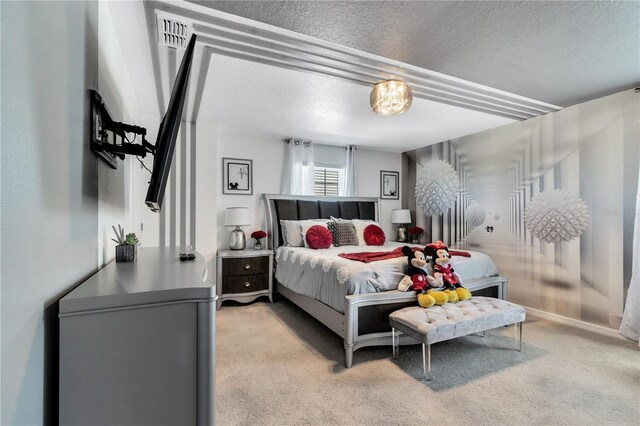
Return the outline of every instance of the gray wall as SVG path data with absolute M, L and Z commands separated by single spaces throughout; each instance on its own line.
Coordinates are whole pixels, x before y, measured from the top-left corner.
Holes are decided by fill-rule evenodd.
M 567 108 L 558 112 L 511 124 L 409 152 L 412 184 L 415 188 L 416 176 L 430 159 L 442 159 L 451 163 L 459 174 L 461 189 L 456 206 L 443 216 L 427 218 L 415 204 L 415 192 L 405 205 L 417 211 L 419 226 L 426 225 L 427 239 L 434 240 L 441 239 L 457 247 L 481 251 L 490 254 L 501 273 L 509 279 L 509 299 L 517 303 L 581 321 L 612 328 L 619 327 L 631 274 L 632 246 L 638 171 L 640 162 L 640 94 L 628 90 L 620 93 Z M 583 200 L 589 213 L 589 223 L 580 236 L 569 241 L 549 243 L 540 240 L 526 228 L 524 221 L 527 208 L 537 194 L 559 188 Z M 469 205 L 476 202 L 483 206 L 487 214 L 484 223 L 474 230 L 465 219 Z M 485 226 L 493 226 L 496 231 L 490 233 L 485 230 Z
M 88 89 L 99 88 L 98 20 L 99 2 L 2 2 L 1 7 L 1 118 L 1 286 L 0 296 L 1 336 L 1 425 L 50 423 L 57 419 L 57 300 L 111 259 L 104 252 L 105 233 L 99 224 L 124 219 L 128 208 L 126 200 L 127 167 L 109 174 L 88 149 Z M 113 100 L 115 87 L 106 87 L 102 97 Z M 128 118 L 119 116 L 117 104 L 111 111 L 118 119 Z

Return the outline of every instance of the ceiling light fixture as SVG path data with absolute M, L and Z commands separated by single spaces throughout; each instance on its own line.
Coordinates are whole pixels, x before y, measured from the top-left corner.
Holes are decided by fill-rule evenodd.
M 388 80 L 377 83 L 373 88 L 370 97 L 370 106 L 372 111 L 379 115 L 386 115 L 391 116 L 401 114 L 411 107 L 413 98 L 411 89 L 406 82 L 399 80 Z

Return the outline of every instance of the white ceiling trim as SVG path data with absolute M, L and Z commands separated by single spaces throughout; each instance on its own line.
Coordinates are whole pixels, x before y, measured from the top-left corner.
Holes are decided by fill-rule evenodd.
M 335 44 L 214 10 L 195 4 L 170 1 L 147 3 L 150 7 L 146 9 L 149 33 L 156 32 L 156 26 L 148 24 L 155 21 L 154 12 L 193 25 L 193 30 L 199 37 L 199 42 L 207 46 L 203 59 L 207 65 L 202 67 L 206 72 L 210 54 L 213 53 L 279 67 L 321 74 L 372 87 L 376 82 L 390 78 L 403 79 L 409 83 L 415 97 L 517 120 L 523 120 L 562 109 L 561 107 L 474 83 Z M 152 43 L 152 58 L 158 58 L 158 43 L 156 34 L 156 42 Z M 205 83 L 201 80 L 198 89 L 202 89 Z M 163 105 L 161 93 L 159 94 L 159 104 Z

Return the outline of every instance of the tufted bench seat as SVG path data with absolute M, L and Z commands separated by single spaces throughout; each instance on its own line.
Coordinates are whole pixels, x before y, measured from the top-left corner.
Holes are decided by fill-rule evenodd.
M 522 323 L 525 318 L 526 311 L 523 307 L 504 300 L 487 297 L 474 297 L 470 300 L 428 308 L 414 306 L 401 309 L 390 314 L 389 319 L 392 330 L 393 354 L 396 358 L 399 352 L 397 330 L 407 335 L 422 343 L 423 357 L 423 373 L 428 381 L 427 371 L 431 372 L 431 359 L 430 348 L 431 344 L 496 328 L 507 325 L 516 324 L 516 337 L 519 351 L 521 350 L 522 336 Z

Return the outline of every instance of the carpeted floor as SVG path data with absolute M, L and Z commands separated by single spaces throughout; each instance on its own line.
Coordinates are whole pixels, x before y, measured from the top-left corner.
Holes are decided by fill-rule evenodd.
M 640 352 L 637 344 L 606 337 L 550 322 L 531 318 L 524 324 L 522 353 L 515 351 L 514 326 L 491 331 L 485 337 L 471 336 L 432 345 L 433 380 L 426 382 L 421 379 L 421 349 L 419 345 L 401 346 L 399 360 L 392 360 L 390 347 L 365 348 L 355 352 L 353 367 L 345 370 L 342 339 L 285 299 L 272 305 L 265 301 L 244 305 L 226 302 L 217 314 L 217 355 L 216 398 L 217 424 L 222 425 L 472 425 L 606 425 L 640 425 Z

